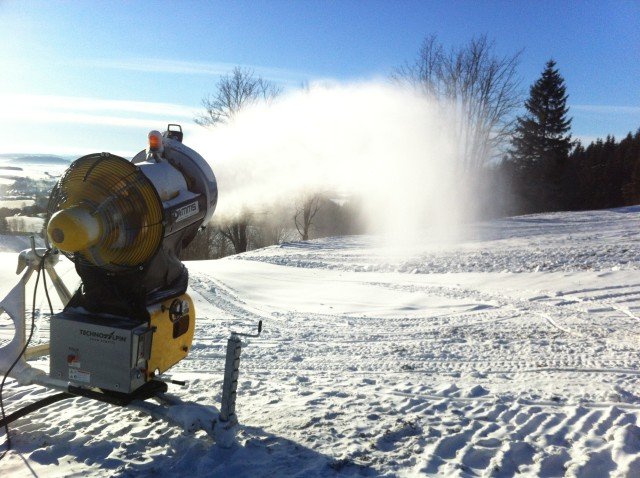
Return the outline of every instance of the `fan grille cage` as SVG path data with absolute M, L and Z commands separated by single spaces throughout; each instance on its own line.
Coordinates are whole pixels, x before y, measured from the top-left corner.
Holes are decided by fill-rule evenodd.
M 127 270 L 141 265 L 153 257 L 160 246 L 164 235 L 163 214 L 162 203 L 154 186 L 138 167 L 121 157 L 107 153 L 84 156 L 73 162 L 54 188 L 48 205 L 47 220 L 57 211 L 78 206 L 86 209 L 99 220 L 102 228 L 100 240 L 96 244 L 78 252 L 64 252 L 66 256 L 75 261 L 79 261 L 111 271 Z

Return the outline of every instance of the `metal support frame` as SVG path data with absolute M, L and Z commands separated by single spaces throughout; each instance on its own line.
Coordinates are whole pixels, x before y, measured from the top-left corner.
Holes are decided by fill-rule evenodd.
M 231 447 L 235 443 L 238 421 L 235 411 L 241 350 L 247 344 L 242 342 L 241 337 L 259 337 L 262 330 L 262 321 L 259 321 L 257 334 L 248 334 L 232 332 L 227 341 L 225 368 L 220 413 L 213 407 L 185 402 L 176 397 L 163 393 L 158 393 L 153 398 L 160 403 L 155 404 L 143 399 L 135 399 L 123 406 L 143 412 L 166 421 L 189 431 L 200 429 L 208 433 L 222 447 Z M 48 275 L 63 305 L 67 304 L 72 296 L 53 267 L 59 262 L 59 252 L 51 251 L 45 256 L 45 248 L 35 248 L 35 242 L 32 236 L 31 249 L 23 250 L 19 256 L 17 274 L 23 273 L 18 283 L 0 303 L 0 313 L 5 312 L 11 317 L 15 327 L 15 334 L 11 342 L 0 348 L 0 374 L 5 374 L 24 346 L 27 337 L 26 312 L 26 286 L 33 273 L 38 271 L 41 266 Z M 23 385 L 35 384 L 74 395 L 86 396 L 88 395 L 75 393 L 68 381 L 51 378 L 46 371 L 30 366 L 25 360 L 49 354 L 49 343 L 28 347 L 9 375 Z M 195 419 L 183 420 L 182 414 L 170 410 L 181 407 L 188 408 Z
M 44 273 L 48 274 L 55 289 L 63 305 L 67 304 L 71 298 L 71 294 L 55 270 L 55 266 L 59 260 L 59 252 L 51 251 L 45 258 L 44 254 L 47 249 L 35 247 L 35 240 L 31 236 L 31 249 L 23 250 L 19 255 L 16 274 L 23 273 L 17 284 L 0 303 L 0 313 L 4 312 L 12 319 L 15 330 L 15 334 L 12 340 L 0 349 L 0 373 L 5 373 L 21 351 L 27 340 L 26 293 L 27 284 L 34 272 L 38 271 L 41 266 Z M 27 347 L 24 355 L 12 370 L 11 376 L 19 379 L 19 375 L 24 375 L 24 371 L 31 368 L 25 360 L 49 354 L 49 343 Z

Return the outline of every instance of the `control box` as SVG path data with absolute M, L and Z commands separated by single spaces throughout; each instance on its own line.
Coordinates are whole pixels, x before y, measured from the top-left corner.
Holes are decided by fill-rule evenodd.
M 53 315 L 51 319 L 50 376 L 56 379 L 67 380 L 77 386 L 98 388 L 130 394 L 147 381 L 147 362 L 151 353 L 152 331 L 147 323 L 116 316 L 104 316 L 87 312 L 81 309 L 69 309 L 61 313 Z

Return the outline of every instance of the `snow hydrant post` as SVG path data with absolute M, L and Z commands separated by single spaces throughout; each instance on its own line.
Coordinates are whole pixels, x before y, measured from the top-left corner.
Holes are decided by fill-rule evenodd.
M 237 389 L 239 373 L 239 368 L 242 345 L 240 337 L 236 334 L 232 333 L 227 342 L 226 359 L 221 402 L 220 417 L 220 421 L 227 422 L 237 423 L 237 418 L 235 412 Z

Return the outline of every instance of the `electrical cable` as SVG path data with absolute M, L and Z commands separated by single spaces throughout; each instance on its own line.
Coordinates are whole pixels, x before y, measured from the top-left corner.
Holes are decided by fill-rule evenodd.
M 12 370 L 19 361 L 26 351 L 30 342 L 32 339 L 35 327 L 35 317 L 36 305 L 37 289 L 42 272 L 44 268 L 44 264 L 48 255 L 51 250 L 47 250 L 42 257 L 37 270 L 36 280 L 34 288 L 32 304 L 32 312 L 30 333 L 20 353 L 6 372 L 0 384 L 0 409 L 7 439 L 7 448 L 0 456 L 1 461 L 11 448 L 11 442 L 7 418 L 4 407 L 3 398 L 3 391 L 5 383 Z M 47 292 L 47 297 L 50 306 L 51 304 Z M 42 280 L 46 282 L 46 278 Z
M 49 295 L 46 276 L 46 272 L 42 274 L 45 294 L 48 304 L 50 311 L 51 317 L 54 314 L 51 300 Z M 42 268 L 44 268 L 44 263 L 46 258 L 50 252 L 50 249 L 47 249 L 43 255 L 42 263 L 41 264 Z
M 74 397 L 75 395 L 65 392 L 61 392 L 56 394 L 50 395 L 42 399 L 28 405 L 6 416 L 4 419 L 0 420 L 0 428 L 32 412 L 57 402 L 65 399 Z

